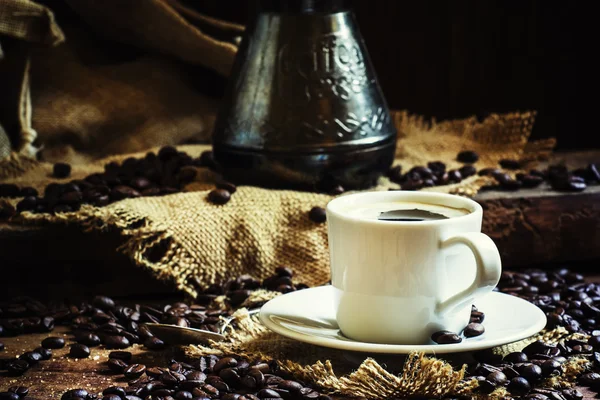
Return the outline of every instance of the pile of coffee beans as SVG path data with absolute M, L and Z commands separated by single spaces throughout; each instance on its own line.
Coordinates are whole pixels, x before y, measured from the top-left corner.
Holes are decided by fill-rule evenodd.
M 551 271 L 531 269 L 519 272 L 504 271 L 497 289 L 502 292 L 523 298 L 541 308 L 547 316 L 547 330 L 560 326 L 572 333 L 582 333 L 590 336 L 589 340 L 568 340 L 563 343 L 555 345 L 538 341 L 531 344 L 520 352 L 512 353 L 502 357 L 486 350 L 473 354 L 479 363 L 469 366 L 469 375 L 479 380 L 479 390 L 484 393 L 490 393 L 500 386 L 505 386 L 513 396 L 525 399 L 545 399 L 574 400 L 582 398 L 582 394 L 574 389 L 559 390 L 535 388 L 536 384 L 546 378 L 563 374 L 562 367 L 569 357 L 575 356 L 589 359 L 595 370 L 600 370 L 600 285 L 584 282 L 584 276 L 565 269 Z M 593 371 L 579 376 L 579 384 L 600 393 L 600 375 Z
M 89 303 L 46 304 L 24 297 L 0 304 L 0 336 L 52 331 L 55 323 L 70 325 L 75 343 L 70 345 L 69 357 L 87 357 L 97 345 L 113 349 L 106 364 L 107 369 L 128 379 L 131 385 L 122 389 L 109 388 L 102 394 L 106 399 L 127 398 L 172 398 L 177 399 L 200 398 L 252 399 L 260 398 L 325 399 L 322 395 L 278 371 L 275 363 L 241 359 L 233 355 L 229 357 L 207 357 L 189 364 L 175 361 L 165 368 L 149 366 L 133 361 L 131 353 L 125 350 L 133 343 L 143 343 L 148 349 L 162 349 L 166 345 L 146 329 L 143 322 L 158 322 L 218 331 L 218 317 L 226 313 L 210 308 L 216 297 L 223 295 L 232 307 L 238 307 L 257 289 L 266 288 L 284 293 L 307 287 L 292 282 L 293 273 L 289 268 L 279 267 L 273 276 L 261 281 L 246 275 L 203 289 L 193 304 L 179 302 L 162 306 L 120 304 L 105 296 L 97 296 Z M 548 330 L 560 326 L 573 333 L 577 332 L 589 335 L 589 340 L 571 339 L 557 345 L 538 341 L 517 352 L 502 357 L 487 349 L 473 353 L 476 362 L 468 366 L 467 377 L 479 380 L 478 391 L 484 395 L 504 386 L 514 399 L 530 400 L 581 400 L 581 393 L 574 389 L 557 389 L 539 388 L 546 378 L 561 375 L 568 358 L 575 356 L 589 359 L 594 369 L 578 376 L 578 384 L 600 393 L 600 364 L 600 285 L 585 282 L 582 275 L 563 269 L 549 271 L 529 269 L 518 272 L 504 271 L 497 290 L 528 300 L 542 309 L 548 318 Z M 22 374 L 36 364 L 52 357 L 52 351 L 68 345 L 63 338 L 50 336 L 43 340 L 40 347 L 24 353 L 16 358 L 0 359 L 0 372 L 14 376 Z M 470 323 L 460 335 L 450 332 L 442 332 L 434 338 L 440 345 L 483 334 L 484 311 L 472 307 Z M 81 392 L 69 391 L 63 399 L 96 398 L 92 395 L 78 396 Z
M 246 274 L 219 285 L 212 285 L 203 289 L 200 282 L 196 282 L 199 293 L 193 305 L 182 302 L 158 306 L 135 304 L 130 306 L 118 303 L 106 296 L 95 296 L 91 302 L 44 304 L 29 297 L 20 297 L 0 304 L 0 336 L 15 336 L 27 333 L 53 331 L 55 324 L 69 326 L 74 337 L 74 343 L 70 347 L 69 356 L 73 358 L 86 358 L 90 356 L 94 347 L 101 346 L 110 349 L 125 349 L 136 343 L 142 344 L 147 348 L 153 350 L 163 349 L 167 344 L 152 334 L 144 323 L 158 323 L 189 327 L 218 332 L 220 327 L 220 317 L 230 315 L 225 311 L 215 307 L 214 300 L 219 296 L 225 296 L 225 301 L 233 308 L 239 307 L 255 290 L 264 289 L 286 293 L 307 288 L 305 284 L 296 284 L 292 281 L 293 271 L 287 267 L 278 267 L 273 275 L 261 281 Z M 65 347 L 65 341 L 57 337 L 49 337 L 42 341 L 41 346 L 14 359 L 0 360 L 0 370 L 4 370 L 13 375 L 20 375 L 41 360 L 50 359 L 52 349 Z
M 592 163 L 585 168 L 580 168 L 570 171 L 563 165 L 553 165 L 542 171 L 534 169 L 526 173 L 516 173 L 513 178 L 506 170 L 511 171 L 519 170 L 523 168 L 518 160 L 504 159 L 499 161 L 499 168 L 485 168 L 478 171 L 473 164 L 479 160 L 479 156 L 475 151 L 467 150 L 460 152 L 457 156 L 457 161 L 465 163 L 462 167 L 446 171 L 446 164 L 441 161 L 433 161 L 424 166 L 415 166 L 404 174 L 400 165 L 395 166 L 389 170 L 387 174 L 391 181 L 400 185 L 402 190 L 417 190 L 427 187 L 437 186 L 460 182 L 464 179 L 474 175 L 493 177 L 497 183 L 483 188 L 485 190 L 517 190 L 521 188 L 531 188 L 536 187 L 547 181 L 554 190 L 561 191 L 581 191 L 586 189 L 587 185 L 600 183 L 600 173 L 597 165 Z
M 329 397 L 321 394 L 303 382 L 296 380 L 279 370 L 276 362 L 272 361 L 266 362 L 262 360 L 251 361 L 235 356 L 226 356 L 222 357 L 212 356 L 203 357 L 190 363 L 173 360 L 165 367 L 151 367 L 131 361 L 131 354 L 124 356 L 120 354 L 113 359 L 112 353 L 109 360 L 110 371 L 123 374 L 129 381 L 127 387 L 111 387 L 103 390 L 104 400 L 114 399 L 106 396 L 114 395 L 131 400 L 146 398 L 175 399 L 235 399 L 240 400 L 271 399 L 305 399 L 328 400 Z M 68 391 L 61 399 L 72 400 L 72 394 Z
M 214 168 L 215 164 L 211 152 L 206 152 L 196 159 L 167 145 L 157 153 L 149 152 L 142 158 L 127 157 L 122 163 L 112 162 L 105 165 L 104 172 L 92 174 L 81 180 L 74 180 L 64 183 L 51 183 L 45 187 L 44 193 L 40 195 L 34 188 L 28 187 L 21 188 L 13 184 L 0 184 L 0 197 L 16 198 L 23 197 L 16 207 L 17 212 L 28 211 L 39 213 L 51 213 L 76 211 L 84 204 L 103 206 L 123 199 L 144 196 L 155 196 L 171 194 L 181 191 L 186 184 L 194 180 L 196 176 L 196 167 Z M 63 163 L 56 163 L 53 169 L 53 176 L 63 179 L 71 175 L 71 165 Z M 228 190 L 231 194 L 231 186 L 227 185 Z
M 330 400 L 329 396 L 321 394 L 302 381 L 294 380 L 279 369 L 276 362 L 259 360 L 251 361 L 235 356 L 206 356 L 188 363 L 172 360 L 166 367 L 152 367 L 132 361 L 132 353 L 120 351 L 110 353 L 107 365 L 111 372 L 122 375 L 127 382 L 127 386 L 112 386 L 103 390 L 101 395 L 79 388 L 69 390 L 62 395 L 61 400 L 127 400 L 158 399 L 163 400 L 212 399 L 235 400 L 280 399 L 315 400 Z M 27 387 L 15 386 L 0 394 L 0 400 L 17 400 L 27 395 L 29 391 Z

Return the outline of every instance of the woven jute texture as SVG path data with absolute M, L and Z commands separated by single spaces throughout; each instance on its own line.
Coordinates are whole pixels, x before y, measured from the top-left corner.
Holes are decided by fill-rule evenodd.
M 329 262 L 326 231 L 326 225 L 312 222 L 307 216 L 313 206 L 325 207 L 332 196 L 306 192 L 283 190 L 271 190 L 255 187 L 240 187 L 227 204 L 218 206 L 207 201 L 207 194 L 213 188 L 216 177 L 210 170 L 200 168 L 196 180 L 185 188 L 185 192 L 162 197 L 150 197 L 124 200 L 102 208 L 86 206 L 77 212 L 53 215 L 24 213 L 17 219 L 23 223 L 55 223 L 78 224 L 84 229 L 118 229 L 124 237 L 123 251 L 138 265 L 150 269 L 157 278 L 172 282 L 179 289 L 195 297 L 194 277 L 205 284 L 219 282 L 246 272 L 260 278 L 268 277 L 277 266 L 286 265 L 296 270 L 298 280 L 311 285 L 323 284 L 329 280 Z M 496 166 L 499 159 L 506 157 L 521 159 L 532 124 L 533 113 L 496 115 L 482 122 L 471 119 L 442 123 L 428 122 L 399 111 L 394 117 L 401 133 L 397 161 L 405 168 L 435 160 L 447 161 L 449 168 L 461 166 L 455 159 L 459 150 L 474 149 L 481 151 L 482 160 L 476 164 L 478 168 Z M 41 190 L 51 181 L 51 165 L 14 156 L 0 165 L 0 179 L 22 185 L 29 185 Z M 427 190 L 473 195 L 488 179 L 474 176 L 458 184 L 431 188 Z M 102 171 L 106 162 L 127 157 L 120 156 L 76 166 L 70 179 L 80 179 L 93 172 Z M 397 189 L 398 185 L 383 177 L 373 190 Z M 208 146 L 185 146 L 180 149 L 196 157 Z M 542 147 L 546 152 L 551 150 L 551 146 Z
M 500 388 L 490 394 L 477 393 L 477 381 L 465 378 L 466 360 L 472 361 L 471 354 L 457 354 L 437 358 L 416 352 L 404 356 L 374 355 L 346 352 L 312 345 L 288 339 L 270 331 L 247 313 L 247 309 L 240 309 L 235 314 L 235 328 L 228 327 L 225 342 L 212 342 L 205 346 L 187 346 L 186 354 L 192 358 L 212 354 L 218 355 L 233 354 L 244 356 L 252 360 L 277 360 L 281 369 L 327 393 L 370 399 L 399 399 L 415 397 L 438 398 L 445 396 L 464 396 L 468 398 L 500 400 L 508 394 L 505 388 Z M 568 388 L 574 386 L 577 375 L 591 366 L 589 360 L 573 356 L 562 367 L 561 378 L 553 377 L 537 383 L 536 388 Z M 537 340 L 555 344 L 572 338 L 587 339 L 583 334 L 569 334 L 563 327 L 550 331 L 544 331 L 529 339 L 492 349 L 496 353 L 504 355 L 514 351 L 520 351 L 529 344 Z

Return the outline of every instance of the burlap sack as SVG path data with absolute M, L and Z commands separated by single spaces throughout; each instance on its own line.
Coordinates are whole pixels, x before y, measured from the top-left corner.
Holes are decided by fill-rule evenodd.
M 61 223 L 78 224 L 84 229 L 118 229 L 125 239 L 121 250 L 139 265 L 152 271 L 156 277 L 173 283 L 176 287 L 192 296 L 196 295 L 195 279 L 209 285 L 247 272 L 261 279 L 269 276 L 277 266 L 288 265 L 296 271 L 298 280 L 313 285 L 323 284 L 329 280 L 329 262 L 325 224 L 314 223 L 307 216 L 313 206 L 324 207 L 333 196 L 321 194 L 281 190 L 269 190 L 256 187 L 240 187 L 229 203 L 219 206 L 207 202 L 207 194 L 213 188 L 216 177 L 210 170 L 200 168 L 196 180 L 185 188 L 186 192 L 167 196 L 124 200 L 102 208 L 87 206 L 77 212 L 56 215 L 23 213 L 17 220 L 22 223 Z M 397 163 L 407 168 L 434 160 L 445 161 L 450 168 L 461 165 L 455 159 L 458 152 L 465 149 L 478 149 L 483 156 L 477 168 L 496 167 L 500 158 L 509 157 L 519 159 L 524 152 L 533 121 L 534 113 L 493 115 L 481 123 L 472 118 L 443 123 L 425 122 L 404 112 L 394 113 L 394 119 L 403 136 L 399 139 Z M 0 166 L 0 179 L 22 185 L 31 185 L 40 190 L 51 181 L 51 165 L 14 157 Z M 490 178 L 473 176 L 458 184 L 434 187 L 426 190 L 472 195 Z M 95 163 L 76 166 L 70 179 L 82 178 L 90 173 L 102 171 L 105 163 L 125 156 L 117 156 Z M 382 177 L 375 190 L 398 189 L 398 185 Z M 180 148 L 195 157 L 209 147 L 203 146 L 185 146 Z M 552 149 L 551 141 L 529 156 L 541 156 Z
M 122 1 L 58 0 L 41 5 L 29 0 L 5 0 L 0 8 L 0 40 L 1 44 L 0 71 L 0 122 L 10 139 L 11 147 L 18 153 L 51 161 L 85 162 L 112 154 L 141 151 L 153 146 L 194 142 L 207 144 L 219 101 L 208 96 L 204 87 L 218 74 L 227 76 L 244 27 L 201 15 L 184 7 L 175 0 Z M 199 76 L 208 76 L 203 82 Z M 215 71 L 211 76 L 207 70 Z

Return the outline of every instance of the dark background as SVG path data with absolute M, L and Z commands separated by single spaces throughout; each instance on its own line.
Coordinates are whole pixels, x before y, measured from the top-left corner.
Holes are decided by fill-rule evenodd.
M 491 112 L 538 110 L 538 115 L 532 138 L 557 137 L 559 149 L 586 149 L 600 146 L 596 133 L 592 131 L 585 121 L 577 92 L 580 84 L 588 84 L 579 74 L 576 47 L 584 38 L 581 28 L 586 13 L 592 12 L 581 2 L 534 0 L 460 0 L 446 1 L 424 0 L 415 1 L 393 0 L 355 0 L 351 2 L 381 85 L 391 108 L 401 109 L 442 119 L 472 116 L 484 117 Z M 246 24 L 251 11 L 251 2 L 212 0 L 187 0 L 188 4 L 207 14 Z

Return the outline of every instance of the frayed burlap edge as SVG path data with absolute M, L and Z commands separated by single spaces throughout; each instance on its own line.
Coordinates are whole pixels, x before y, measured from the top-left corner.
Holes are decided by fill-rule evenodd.
M 435 398 L 446 396 L 470 396 L 476 400 L 503 400 L 510 394 L 504 387 L 496 389 L 493 393 L 487 394 L 476 393 L 478 385 L 476 379 L 465 379 L 466 365 L 457 370 L 448 363 L 440 359 L 427 356 L 423 353 L 414 352 L 408 355 L 400 374 L 394 375 L 372 358 L 366 358 L 357 369 L 348 374 L 338 377 L 333 368 L 340 360 L 332 361 L 328 359 L 310 364 L 303 364 L 295 361 L 303 355 L 278 350 L 277 335 L 271 332 L 254 317 L 249 316 L 247 309 L 240 309 L 234 313 L 235 327 L 229 326 L 227 330 L 227 340 L 222 342 L 212 342 L 208 345 L 188 346 L 184 349 L 187 356 L 193 358 L 212 354 L 217 355 L 234 354 L 253 360 L 277 360 L 279 367 L 299 380 L 306 382 L 326 393 L 371 399 L 384 399 L 420 396 Z M 561 389 L 574 387 L 578 375 L 589 369 L 592 362 L 582 357 L 573 356 L 562 365 L 562 376 L 549 378 L 536 385 L 541 388 Z M 565 329 L 561 327 L 548 331 L 543 331 L 527 339 L 493 349 L 495 353 L 505 355 L 513 351 L 519 351 L 538 339 L 548 343 L 560 343 L 570 339 L 587 339 L 586 335 L 579 333 L 570 333 Z M 323 349 L 324 353 L 334 354 L 335 350 Z M 265 342 L 270 344 L 265 351 Z

